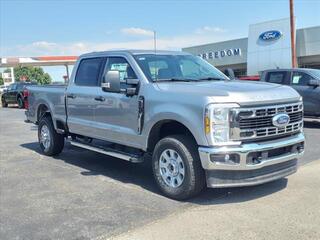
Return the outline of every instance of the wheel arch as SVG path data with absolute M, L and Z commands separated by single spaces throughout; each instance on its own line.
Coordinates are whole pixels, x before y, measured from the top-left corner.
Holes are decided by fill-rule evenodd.
M 159 140 L 167 136 L 172 135 L 180 134 L 182 135 L 186 135 L 192 138 L 196 145 L 198 142 L 195 136 L 189 128 L 185 124 L 173 119 L 163 119 L 158 121 L 157 121 L 151 128 L 148 135 L 147 142 L 147 151 L 148 151 L 152 152 L 155 146 Z
M 46 103 L 40 103 L 37 108 L 36 117 L 36 121 L 38 124 L 40 120 L 45 116 L 50 116 L 52 118 L 51 112 L 50 109 Z

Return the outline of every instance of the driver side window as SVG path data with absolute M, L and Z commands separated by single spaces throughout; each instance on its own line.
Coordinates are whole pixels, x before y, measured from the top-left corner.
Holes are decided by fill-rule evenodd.
M 119 71 L 120 76 L 120 80 L 121 82 L 125 82 L 128 79 L 137 79 L 137 77 L 134 71 L 130 65 L 125 58 L 119 57 L 109 57 L 107 62 L 106 71 L 110 71 L 114 70 Z
M 10 91 L 16 90 L 16 84 L 11 84 L 10 86 L 9 84 L 8 91 Z
M 309 82 L 312 78 L 311 76 L 305 73 L 301 72 L 293 72 L 292 77 L 292 82 L 291 80 L 292 85 L 294 85 L 307 86 Z

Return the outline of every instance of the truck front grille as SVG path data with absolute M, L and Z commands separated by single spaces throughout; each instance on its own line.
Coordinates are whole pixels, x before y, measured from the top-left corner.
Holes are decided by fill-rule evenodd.
M 303 107 L 302 102 L 298 102 L 298 103 L 270 106 L 250 108 L 241 108 L 236 110 L 232 112 L 231 135 L 234 140 L 240 140 L 260 138 L 269 137 L 276 137 L 280 135 L 291 134 L 297 132 L 301 130 L 303 126 Z M 278 127 L 274 126 L 272 120 L 274 116 L 279 113 L 287 113 L 290 118 L 289 124 L 284 127 Z

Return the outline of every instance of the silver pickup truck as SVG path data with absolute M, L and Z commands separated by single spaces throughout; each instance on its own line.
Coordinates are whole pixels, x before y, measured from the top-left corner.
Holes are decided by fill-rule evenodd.
M 38 124 L 38 138 L 41 149 L 45 155 L 57 155 L 63 150 L 65 140 L 76 146 L 132 162 L 151 161 L 155 181 L 163 193 L 168 197 L 181 200 L 192 197 L 207 187 L 218 188 L 256 185 L 282 178 L 296 172 L 298 158 L 304 153 L 303 106 L 300 95 L 293 88 L 270 83 L 238 81 L 229 80 L 224 74 L 200 58 L 183 52 L 157 51 L 105 51 L 81 55 L 73 70 L 68 86 L 29 86 L 29 108 L 26 112 L 27 119 L 32 122 Z

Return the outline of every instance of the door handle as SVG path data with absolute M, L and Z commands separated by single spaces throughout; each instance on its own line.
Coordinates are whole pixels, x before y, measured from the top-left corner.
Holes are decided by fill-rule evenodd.
M 72 99 L 76 98 L 76 95 L 74 94 L 69 94 L 68 93 L 67 98 L 71 98 Z
M 97 101 L 102 101 L 100 102 L 105 101 L 105 98 L 101 96 L 93 98 Z

